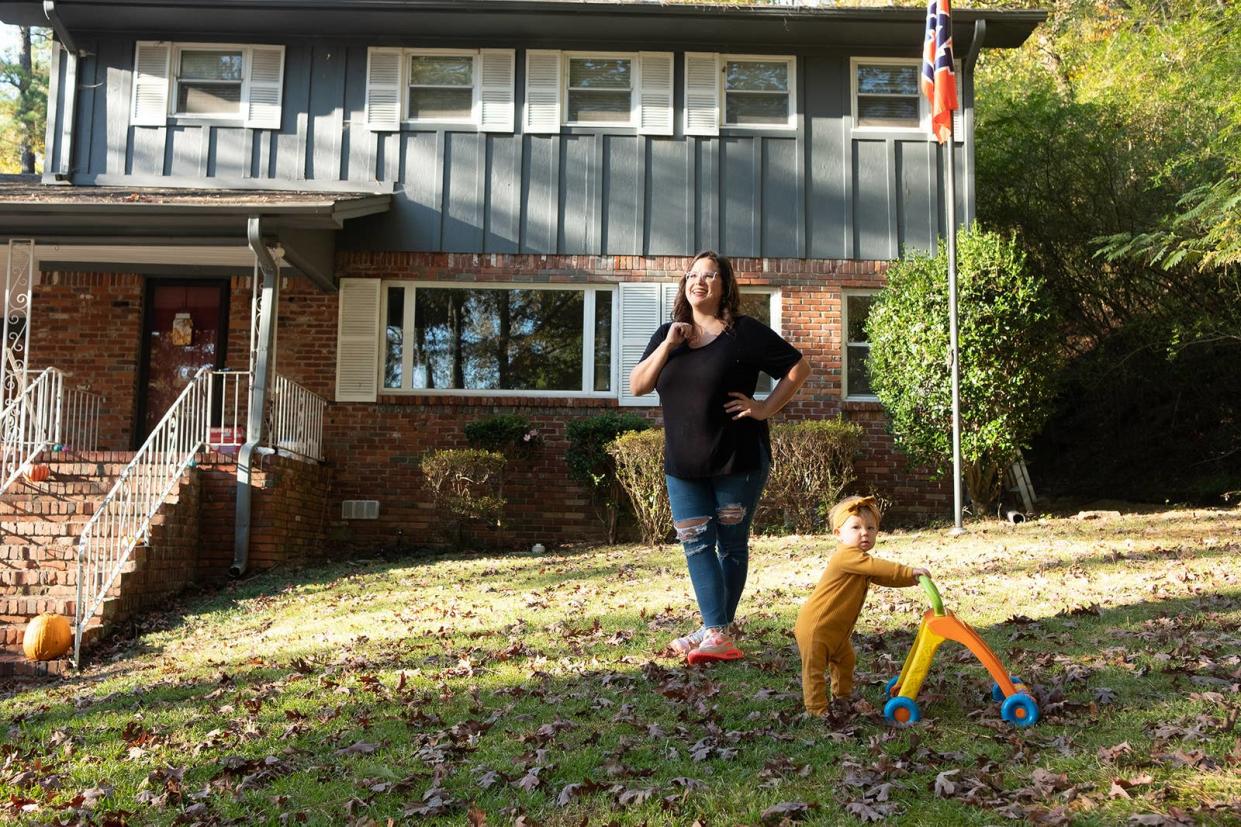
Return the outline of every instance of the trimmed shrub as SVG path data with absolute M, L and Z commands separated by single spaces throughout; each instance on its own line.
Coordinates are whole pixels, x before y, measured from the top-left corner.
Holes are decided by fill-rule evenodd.
M 652 428 L 649 421 L 637 414 L 608 412 L 603 414 L 576 419 L 567 423 L 566 434 L 569 444 L 565 457 L 571 476 L 590 492 L 597 515 L 605 527 L 609 543 L 615 543 L 618 519 L 625 503 L 625 493 L 617 477 L 615 461 L 605 448 L 621 434 Z
M 472 447 L 483 450 L 502 453 L 507 457 L 527 456 L 540 446 L 541 440 L 539 432 L 526 417 L 514 414 L 499 414 L 482 418 L 466 424 L 464 428 L 465 437 Z
M 432 451 L 422 457 L 420 466 L 439 518 L 437 522 L 449 544 L 456 550 L 464 547 L 466 526 L 475 523 L 498 524 L 506 502 L 499 492 L 505 457 L 497 452 L 472 449 Z
M 803 534 L 824 530 L 828 511 L 855 479 L 854 466 L 862 435 L 862 427 L 838 418 L 778 424 L 771 426 L 772 462 L 771 473 L 756 516 L 757 523 L 762 527 Z
M 668 538 L 672 530 L 672 518 L 667 494 L 664 467 L 664 441 L 662 429 L 653 429 L 626 433 L 609 443 L 606 449 L 615 462 L 617 479 L 628 497 L 638 522 L 643 542 L 649 545 L 659 545 Z
M 991 513 L 1000 496 L 1004 470 L 1039 431 L 1049 414 L 1060 365 L 1058 328 L 1044 280 L 1026 267 L 1026 256 L 1014 238 L 975 229 L 958 235 L 958 280 L 962 465 L 966 487 L 980 514 Z M 945 246 L 941 243 L 935 256 L 917 254 L 893 263 L 887 272 L 888 286 L 876 297 L 865 326 L 870 345 L 868 364 L 872 388 L 890 416 L 892 435 L 912 461 L 942 474 L 951 471 L 951 391 Z

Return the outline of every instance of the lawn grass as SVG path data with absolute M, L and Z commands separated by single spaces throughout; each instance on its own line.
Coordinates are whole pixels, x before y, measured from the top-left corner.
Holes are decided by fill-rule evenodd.
M 554 549 L 544 553 L 430 555 L 396 560 L 360 560 L 259 576 L 145 619 L 143 634 L 98 653 L 84 673 L 58 684 L 12 690 L 0 703 L 6 719 L 0 812 L 14 822 L 317 824 L 379 823 L 702 824 L 814 823 L 995 824 L 1015 817 L 1045 823 L 1236 823 L 1241 816 L 1241 701 L 1241 510 L 1161 511 L 1090 520 L 1047 518 L 1017 526 L 981 523 L 960 539 L 932 531 L 883 534 L 876 555 L 931 568 L 946 604 L 981 633 L 1011 669 L 1034 687 L 1044 719 L 1026 731 L 1004 724 L 988 695 L 991 679 L 961 646 L 945 644 L 919 697 L 925 721 L 906 730 L 887 727 L 877 711 L 883 682 L 899 670 L 926 600 L 919 589 L 872 589 L 857 632 L 859 700 L 850 719 L 827 722 L 803 717 L 791 623 L 834 546 L 824 537 L 760 538 L 753 543 L 741 662 L 691 670 L 659 652 L 670 638 L 693 627 L 696 618 L 680 549 L 628 546 Z

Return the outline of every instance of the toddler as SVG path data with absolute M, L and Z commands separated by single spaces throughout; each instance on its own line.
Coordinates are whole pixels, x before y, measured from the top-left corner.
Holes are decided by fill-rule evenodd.
M 830 527 L 840 541 L 812 595 L 799 612 L 794 631 L 802 663 L 802 680 L 805 707 L 810 714 L 823 715 L 828 711 L 825 672 L 830 669 L 832 698 L 845 699 L 852 694 L 855 657 L 849 638 L 859 616 L 870 583 L 892 587 L 915 586 L 920 575 L 929 575 L 929 571 L 871 557 L 868 552 L 874 547 L 881 516 L 875 498 L 852 496 L 835 505 L 829 513 Z

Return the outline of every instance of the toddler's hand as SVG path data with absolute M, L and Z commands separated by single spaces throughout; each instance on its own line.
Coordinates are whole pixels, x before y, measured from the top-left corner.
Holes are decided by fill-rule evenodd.
M 930 577 L 931 575 L 930 571 L 926 568 L 922 567 L 912 568 L 913 573 L 915 577 L 919 577 L 923 576 Z

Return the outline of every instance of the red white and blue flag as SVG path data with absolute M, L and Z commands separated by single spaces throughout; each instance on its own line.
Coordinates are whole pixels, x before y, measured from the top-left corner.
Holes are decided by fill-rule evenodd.
M 928 100 L 931 113 L 931 131 L 941 144 L 949 140 L 952 134 L 952 111 L 959 108 L 954 69 L 950 0 L 928 0 L 927 20 L 923 54 L 921 88 Z

